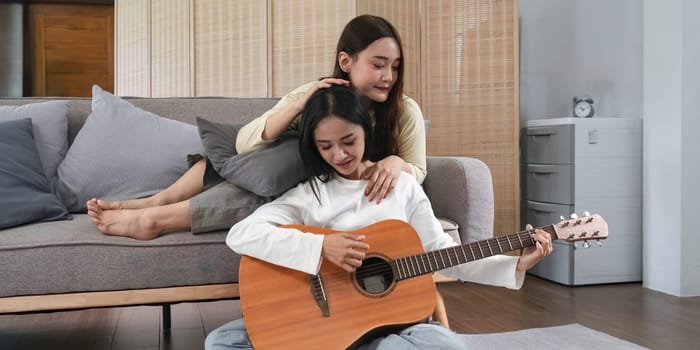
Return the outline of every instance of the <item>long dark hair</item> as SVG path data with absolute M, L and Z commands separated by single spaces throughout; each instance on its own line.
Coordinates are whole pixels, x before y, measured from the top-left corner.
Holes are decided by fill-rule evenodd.
M 391 23 L 381 17 L 370 15 L 359 15 L 347 23 L 338 41 L 333 77 L 349 80 L 349 74 L 343 71 L 337 58 L 341 52 L 345 52 L 354 59 L 358 58 L 357 54 L 365 49 L 376 40 L 383 38 L 392 38 L 396 41 L 399 48 L 401 61 L 398 68 L 397 78 L 388 96 L 387 100 L 381 103 L 374 103 L 375 128 L 374 143 L 370 145 L 373 151 L 369 160 L 378 161 L 390 155 L 398 155 L 399 118 L 402 113 L 403 107 L 402 101 L 403 95 L 403 81 L 405 60 L 401 41 L 398 33 Z
M 347 87 L 339 86 L 332 87 L 320 89 L 310 96 L 302 111 L 299 126 L 299 151 L 303 162 L 308 172 L 308 178 L 316 198 L 320 201 L 316 189 L 316 180 L 327 182 L 334 171 L 333 167 L 324 160 L 318 150 L 314 136 L 314 132 L 321 121 L 327 117 L 334 116 L 354 124 L 359 125 L 364 129 L 365 147 L 362 160 L 368 160 L 371 153 L 373 134 L 369 113 L 363 105 L 359 96 Z

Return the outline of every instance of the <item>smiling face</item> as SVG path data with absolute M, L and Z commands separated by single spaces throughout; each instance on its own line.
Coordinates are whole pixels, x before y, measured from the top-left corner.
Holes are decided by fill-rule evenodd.
M 399 68 L 401 64 L 401 58 L 399 45 L 395 39 L 388 37 L 383 37 L 372 42 L 369 46 L 352 57 L 343 52 L 339 56 L 340 63 L 344 70 L 348 73 L 351 84 L 358 94 L 379 103 L 386 101 L 391 90 L 399 77 Z
M 363 163 L 363 156 L 365 148 L 365 137 L 363 128 L 360 125 L 351 123 L 344 119 L 332 115 L 321 120 L 314 131 L 314 140 L 319 153 L 323 159 L 339 174 L 344 177 L 350 179 L 358 180 L 364 168 Z

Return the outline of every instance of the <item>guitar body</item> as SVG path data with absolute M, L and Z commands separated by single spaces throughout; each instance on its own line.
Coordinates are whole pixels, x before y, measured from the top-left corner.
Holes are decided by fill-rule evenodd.
M 322 287 L 312 288 L 313 282 L 310 275 L 245 256 L 241 260 L 239 279 L 241 307 L 247 330 L 254 347 L 260 349 L 344 349 L 360 343 L 379 332 L 420 322 L 431 315 L 436 305 L 436 289 L 431 275 L 427 274 L 399 281 L 388 280 L 394 276 L 386 276 L 386 267 L 382 261 L 423 253 L 423 247 L 415 230 L 407 223 L 397 220 L 385 220 L 350 233 L 367 236 L 365 241 L 370 247 L 362 267 L 367 269 L 363 272 L 349 273 L 327 261 L 323 261 L 320 273 Z M 294 225 L 287 225 L 302 231 L 320 234 L 328 234 L 338 232 L 322 228 Z M 317 300 L 319 295 L 325 295 L 327 316 Z M 380 276 L 368 276 L 377 269 L 370 266 L 385 268 Z

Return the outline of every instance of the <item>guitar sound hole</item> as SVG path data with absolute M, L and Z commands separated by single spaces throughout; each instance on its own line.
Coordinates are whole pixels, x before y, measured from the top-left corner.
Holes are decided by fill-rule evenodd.
M 357 268 L 354 274 L 355 285 L 362 291 L 368 294 L 375 296 L 384 293 L 393 287 L 394 275 L 390 265 L 387 261 L 379 257 L 369 257 L 364 260 L 361 267 Z

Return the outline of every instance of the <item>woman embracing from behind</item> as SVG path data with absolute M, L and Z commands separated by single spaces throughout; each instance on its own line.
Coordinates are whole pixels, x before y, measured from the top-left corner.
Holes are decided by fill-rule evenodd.
M 236 137 L 236 150 L 240 153 L 253 151 L 275 141 L 284 131 L 299 129 L 299 117 L 309 97 L 318 90 L 337 85 L 349 87 L 360 96 L 362 104 L 369 112 L 374 136 L 369 159 L 375 163 L 363 171 L 362 178 L 369 180 L 364 192 L 368 199 L 378 204 L 390 195 L 401 173 L 410 174 L 421 184 L 426 175 L 426 157 L 424 119 L 417 102 L 403 94 L 404 58 L 400 37 L 394 27 L 385 18 L 369 15 L 360 15 L 347 23 L 338 41 L 335 58 L 335 66 L 332 76 L 302 85 L 285 96 L 271 109 L 242 128 Z M 269 199 L 259 197 L 224 181 L 215 171 L 209 161 L 202 159 L 197 162 L 178 181 L 158 194 L 147 198 L 111 202 L 95 199 L 88 201 L 88 213 L 99 230 L 106 234 L 127 236 L 139 239 L 154 239 L 165 232 L 190 228 L 193 233 L 218 230 L 230 227 Z

